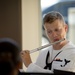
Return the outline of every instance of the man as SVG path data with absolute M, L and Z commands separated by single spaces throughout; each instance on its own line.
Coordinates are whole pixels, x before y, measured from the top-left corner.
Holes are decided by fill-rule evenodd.
M 60 13 L 55 11 L 50 11 L 52 12 L 47 13 L 43 19 L 43 22 L 46 33 L 50 41 L 50 43 L 52 43 L 60 40 L 64 38 L 65 38 L 65 40 L 58 43 L 50 46 L 47 50 L 41 51 L 41 53 L 39 55 L 37 61 L 36 59 L 36 63 L 32 63 L 29 52 L 30 51 L 26 50 L 22 52 L 21 51 L 21 56 L 24 63 L 27 68 L 27 72 L 41 72 L 52 73 L 54 69 L 68 71 L 75 72 L 75 45 L 74 45 L 69 41 L 66 39 L 66 35 L 68 28 L 67 24 L 65 22 L 63 17 Z
M 5 75 L 18 75 L 19 74 L 19 70 L 21 66 L 20 52 L 20 49 L 18 45 L 14 40 L 7 38 L 3 38 L 1 39 L 0 40 L 0 74 Z

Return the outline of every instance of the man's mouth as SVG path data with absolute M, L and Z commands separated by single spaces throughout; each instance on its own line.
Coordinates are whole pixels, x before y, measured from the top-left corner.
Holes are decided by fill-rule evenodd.
M 59 41 L 59 39 L 54 39 L 54 42 Z

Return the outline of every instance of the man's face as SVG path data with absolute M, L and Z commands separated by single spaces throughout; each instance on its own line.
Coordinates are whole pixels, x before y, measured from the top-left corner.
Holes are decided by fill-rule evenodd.
M 65 38 L 66 36 L 67 29 L 67 25 L 63 25 L 65 24 L 63 22 L 59 20 L 55 20 L 54 22 L 50 23 L 45 23 L 45 25 L 44 25 L 46 33 L 51 43 L 52 43 L 61 39 Z

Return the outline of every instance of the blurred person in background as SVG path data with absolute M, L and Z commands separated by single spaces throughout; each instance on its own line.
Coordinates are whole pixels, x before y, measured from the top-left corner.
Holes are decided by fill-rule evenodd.
M 21 66 L 20 52 L 20 49 L 17 43 L 13 40 L 9 38 L 1 38 L 0 41 L 0 74 L 5 75 L 19 75 L 19 70 Z

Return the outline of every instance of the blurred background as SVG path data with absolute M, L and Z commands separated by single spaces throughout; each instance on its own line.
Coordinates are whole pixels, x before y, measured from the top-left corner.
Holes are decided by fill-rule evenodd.
M 46 44 L 50 42 L 49 41 L 45 34 L 42 22 L 42 20 L 45 14 L 51 11 L 55 11 L 55 10 L 61 13 L 64 17 L 65 21 L 68 25 L 69 29 L 67 35 L 67 39 L 71 40 L 75 45 L 75 39 L 74 41 L 75 35 L 74 36 L 75 26 L 75 20 L 74 22 L 75 18 L 75 0 L 1 0 L 0 3 L 0 38 L 7 37 L 11 38 L 18 42 L 20 46 L 21 50 L 31 50 Z M 36 52 L 31 54 L 32 61 L 35 62 L 39 54 L 39 51 Z M 22 68 L 25 70 L 26 70 L 26 68 L 23 64 L 21 67 Z

